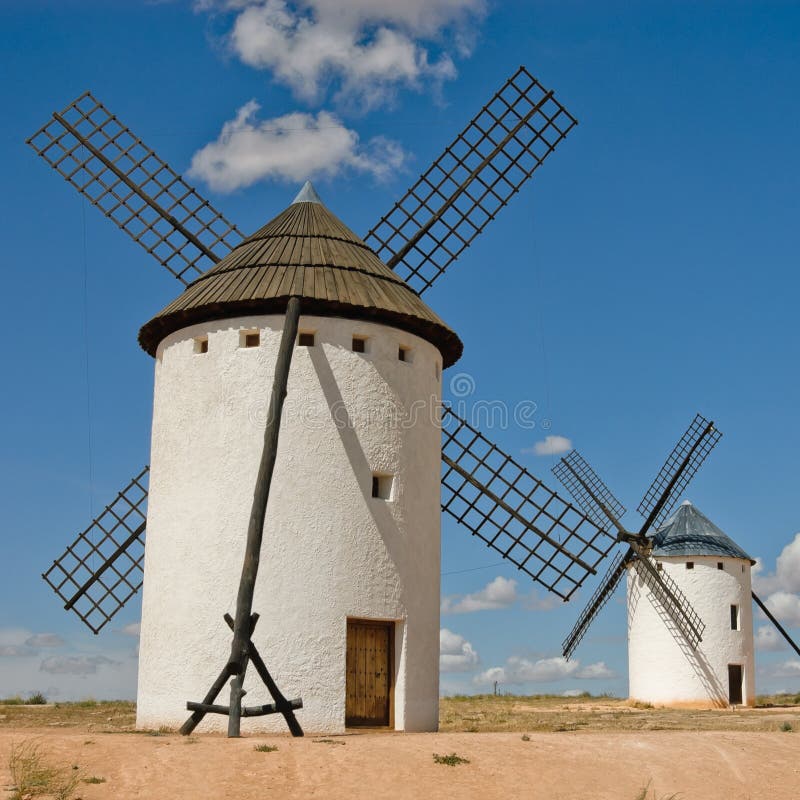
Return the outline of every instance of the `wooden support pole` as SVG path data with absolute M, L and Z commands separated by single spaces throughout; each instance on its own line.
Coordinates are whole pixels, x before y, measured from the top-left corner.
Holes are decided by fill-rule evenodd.
M 230 665 L 226 665 L 204 698 L 200 705 L 206 706 L 212 703 L 217 697 L 224 686 L 227 679 L 231 676 Z M 206 712 L 199 709 L 195 709 L 190 717 L 179 730 L 180 734 L 185 735 L 189 735 L 202 720 Z
M 304 733 L 293 712 L 295 708 L 302 707 L 302 699 L 300 707 L 292 705 L 295 701 L 288 701 L 284 696 L 271 676 L 255 645 L 249 640 L 248 656 L 251 662 L 273 698 L 279 711 L 283 714 L 286 723 L 294 737 L 303 737 Z M 234 622 L 231 616 L 226 613 L 224 618 L 229 627 L 233 628 Z
M 283 713 L 283 708 L 276 703 L 271 703 L 258 706 L 245 706 L 241 708 L 241 717 L 250 717 L 263 716 L 278 713 Z M 201 711 L 205 714 L 210 713 L 225 715 L 229 715 L 231 709 L 227 706 L 211 704 L 196 703 L 191 701 L 186 704 L 187 710 L 194 711 Z M 303 706 L 302 699 L 298 698 L 287 701 L 287 705 L 289 709 L 301 709 Z
M 283 331 L 274 374 L 273 384 L 264 436 L 264 445 L 255 486 L 237 602 L 232 644 L 228 667 L 230 674 L 241 674 L 249 656 L 250 622 L 255 584 L 259 566 L 264 524 L 272 477 L 276 460 L 282 410 L 287 391 L 288 377 L 297 334 L 300 311 L 300 299 L 292 296 L 288 301 Z
M 800 656 L 800 649 L 788 633 L 769 610 L 762 600 L 753 592 L 751 591 L 752 598 L 757 604 L 768 618 L 775 626 L 784 638 L 795 651 Z

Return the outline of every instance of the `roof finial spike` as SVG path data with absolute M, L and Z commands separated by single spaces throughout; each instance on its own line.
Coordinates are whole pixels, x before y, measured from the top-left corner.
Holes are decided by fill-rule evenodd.
M 323 205 L 322 201 L 315 189 L 313 185 L 310 181 L 306 181 L 302 188 L 293 201 L 292 204 L 307 202 L 315 203 Z

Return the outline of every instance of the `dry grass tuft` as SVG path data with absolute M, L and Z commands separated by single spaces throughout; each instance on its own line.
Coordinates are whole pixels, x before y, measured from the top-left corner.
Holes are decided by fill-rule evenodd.
M 13 784 L 12 794 L 10 800 L 27 800 L 38 797 L 48 797 L 54 800 L 70 800 L 81 778 L 78 770 L 71 766 L 54 766 L 48 762 L 40 743 L 35 740 L 24 740 L 17 744 L 12 744 L 9 759 L 9 770 Z
M 277 751 L 278 747 L 275 745 L 264 744 L 260 744 L 253 747 L 256 752 L 264 752 L 268 753 Z
M 455 766 L 463 764 L 468 764 L 470 763 L 469 759 L 464 758 L 454 753 L 446 755 L 441 755 L 434 753 L 433 758 L 434 762 L 438 764 L 442 764 L 450 766 Z

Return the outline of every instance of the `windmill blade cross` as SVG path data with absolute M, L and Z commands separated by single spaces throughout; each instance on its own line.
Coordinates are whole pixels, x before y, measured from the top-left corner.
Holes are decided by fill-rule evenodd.
M 653 527 L 657 528 L 664 522 L 682 494 L 708 455 L 722 436 L 721 431 L 698 413 L 667 459 L 645 494 L 637 509 L 646 520 L 640 532 L 644 534 Z
M 534 580 L 564 599 L 568 599 L 606 556 L 615 543 L 614 538 L 570 504 L 561 498 L 450 409 L 444 407 L 442 420 L 443 442 L 442 509 Z
M 615 592 L 621 578 L 624 574 L 628 561 L 634 552 L 629 548 L 627 552 L 619 551 L 613 560 L 603 579 L 582 611 L 575 625 L 562 643 L 562 653 L 566 660 L 570 658 L 588 630 L 593 621 Z
M 186 284 L 233 249 L 243 238 L 240 231 L 113 115 L 106 107 L 89 92 L 85 92 L 60 112 L 54 112 L 51 119 L 26 141 L 58 173 L 182 282 Z
M 65 603 L 65 609 L 73 610 L 96 635 L 110 620 L 139 590 L 142 584 L 147 498 L 148 494 L 147 481 L 149 469 L 146 465 L 103 511 L 52 564 L 42 577 Z
M 365 237 L 364 241 L 420 295 L 432 285 L 507 203 L 576 124 L 577 120 L 524 67 L 520 67 L 419 179 Z

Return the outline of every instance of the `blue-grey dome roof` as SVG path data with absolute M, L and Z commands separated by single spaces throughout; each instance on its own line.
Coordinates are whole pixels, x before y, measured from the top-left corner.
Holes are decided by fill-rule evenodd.
M 754 560 L 720 529 L 687 500 L 681 505 L 676 513 L 658 530 L 653 538 L 653 546 L 652 555 L 657 556 L 721 556 L 746 560 L 754 564 Z

